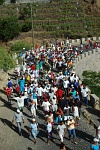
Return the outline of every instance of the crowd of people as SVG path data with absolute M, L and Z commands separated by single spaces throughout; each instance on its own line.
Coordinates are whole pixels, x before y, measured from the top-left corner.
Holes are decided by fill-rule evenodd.
M 79 125 L 79 121 L 81 118 L 82 110 L 82 106 L 88 107 L 88 87 L 82 82 L 80 80 L 77 74 L 73 70 L 73 60 L 81 53 L 82 47 L 82 42 L 79 51 L 74 46 L 69 43 L 64 47 L 64 41 L 60 42 L 58 40 L 54 43 L 50 43 L 49 48 L 48 45 L 39 47 L 37 44 L 34 50 L 33 48 L 27 52 L 24 47 L 20 57 L 23 63 L 15 69 L 15 78 L 13 83 L 9 77 L 7 83 L 5 90 L 7 95 L 8 103 L 11 106 L 11 96 L 13 92 L 13 94 L 18 106 L 17 111 L 14 115 L 12 122 L 16 121 L 18 129 L 19 135 L 22 136 L 21 127 L 21 122 L 24 121 L 23 111 L 25 106 L 31 112 L 32 118 L 32 122 L 29 128 L 28 134 L 34 138 L 34 143 L 37 143 L 36 139 L 40 129 L 39 123 L 38 125 L 37 121 L 37 111 L 42 108 L 45 116 L 45 120 L 44 121 L 46 126 L 47 140 L 47 144 L 50 145 L 50 140 L 54 141 L 52 134 L 54 126 L 57 126 L 56 130 L 61 142 L 60 149 L 65 150 L 64 137 L 67 131 L 69 136 L 69 142 L 72 138 L 73 135 L 73 143 L 77 145 L 77 140 L 75 128 Z M 99 130 L 98 138 L 94 138 L 94 142 L 98 142 L 100 138 L 100 128 Z M 91 150 L 95 150 L 94 147 L 95 143 L 91 145 Z

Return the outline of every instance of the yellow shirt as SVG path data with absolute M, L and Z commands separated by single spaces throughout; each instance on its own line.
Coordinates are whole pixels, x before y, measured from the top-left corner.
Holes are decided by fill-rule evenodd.
M 76 121 L 72 120 L 70 122 L 70 119 L 67 123 L 68 129 L 71 130 L 75 128 L 75 124 L 74 126 L 75 122 Z

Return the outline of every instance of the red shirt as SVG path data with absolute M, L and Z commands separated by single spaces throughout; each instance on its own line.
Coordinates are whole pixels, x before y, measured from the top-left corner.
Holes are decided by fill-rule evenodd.
M 36 69 L 35 65 L 32 65 L 31 68 L 31 70 L 36 70 Z
M 56 92 L 56 96 L 59 98 L 62 98 L 63 94 L 63 91 L 60 89 L 59 88 Z
M 6 90 L 6 95 L 8 95 L 8 96 L 12 94 L 12 89 L 10 88 L 4 88 L 5 92 Z

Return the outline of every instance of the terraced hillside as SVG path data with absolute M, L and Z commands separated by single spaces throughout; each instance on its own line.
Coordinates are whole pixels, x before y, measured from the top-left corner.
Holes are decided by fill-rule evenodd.
M 33 20 L 35 37 L 39 39 L 40 38 L 62 37 L 64 37 L 66 38 L 68 36 L 72 38 L 77 38 L 91 36 L 99 36 L 99 34 L 100 28 L 99 30 L 100 24 L 100 13 L 96 10 L 98 10 L 95 3 L 93 4 L 87 3 L 82 0 L 52 0 L 52 2 L 44 2 L 38 3 L 40 2 L 28 4 L 30 3 L 24 4 L 15 4 L 5 5 L 1 6 L 0 11 L 1 11 L 0 15 L 2 15 L 0 17 L 10 16 L 14 16 L 18 17 L 19 21 L 22 25 L 27 24 L 30 26 L 31 26 L 31 9 L 33 13 Z M 91 7 L 91 11 L 90 9 Z

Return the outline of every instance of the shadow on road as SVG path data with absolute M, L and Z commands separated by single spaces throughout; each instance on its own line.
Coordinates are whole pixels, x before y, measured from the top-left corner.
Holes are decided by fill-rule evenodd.
M 97 110 L 90 107 L 86 108 L 86 110 L 91 114 L 95 115 L 99 117 L 100 115 L 100 110 Z
M 14 123 L 13 125 L 12 122 L 6 119 L 0 118 L 1 122 L 6 126 L 6 125 L 14 131 L 14 132 L 18 133 L 18 129 L 16 125 L 15 127 Z M 24 138 L 28 138 L 28 133 L 26 131 L 22 129 L 22 135 Z
M 7 95 L 6 94 L 6 92 L 2 89 L 0 89 L 0 93 Z
M 44 120 L 45 118 L 45 116 L 42 111 L 40 112 L 41 111 L 37 111 L 37 115 L 39 118 Z
M 8 108 L 9 109 L 14 111 L 15 113 L 16 109 L 14 106 L 13 108 L 11 104 L 10 106 L 7 101 L 0 96 L 0 100 L 5 104 L 1 107 L 3 107 L 3 106 Z
M 84 132 L 81 130 L 76 129 L 76 134 L 78 138 L 79 136 L 79 138 L 89 142 L 90 144 L 91 140 L 92 142 L 94 137 L 93 136 L 88 134 L 85 132 Z

